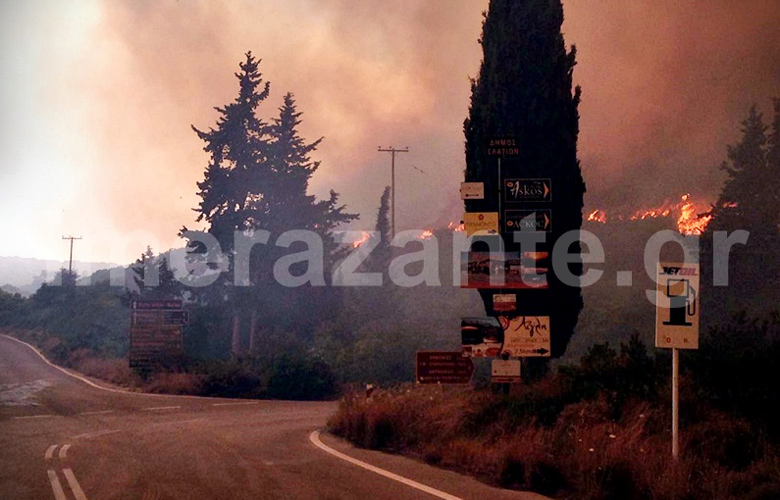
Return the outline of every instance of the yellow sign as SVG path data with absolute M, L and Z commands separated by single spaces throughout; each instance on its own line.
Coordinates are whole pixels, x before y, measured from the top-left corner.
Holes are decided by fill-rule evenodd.
M 477 213 L 464 213 L 464 223 L 466 234 L 467 236 L 478 235 L 493 235 L 498 234 L 498 213 L 494 212 L 481 212 Z

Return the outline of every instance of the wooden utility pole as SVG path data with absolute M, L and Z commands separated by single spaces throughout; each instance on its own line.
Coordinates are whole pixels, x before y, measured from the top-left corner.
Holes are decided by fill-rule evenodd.
M 392 208 L 391 215 L 391 240 L 395 235 L 395 210 L 396 206 L 395 199 L 395 157 L 397 153 L 404 153 L 409 152 L 408 146 L 403 149 L 396 149 L 392 146 L 388 149 L 383 149 L 380 145 L 377 150 L 380 152 L 387 152 L 391 153 L 391 204 Z
M 74 240 L 81 240 L 82 238 L 83 237 L 63 236 L 62 239 L 65 240 L 70 240 L 70 246 L 69 267 L 68 269 L 69 275 L 72 275 L 72 271 L 73 251 L 73 244 Z

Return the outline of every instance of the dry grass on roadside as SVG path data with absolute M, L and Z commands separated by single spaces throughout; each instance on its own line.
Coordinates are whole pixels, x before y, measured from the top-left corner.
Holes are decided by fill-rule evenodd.
M 756 446 L 756 439 L 744 441 L 750 425 L 722 414 L 713 414 L 711 419 L 684 429 L 683 459 L 674 464 L 670 456 L 670 438 L 666 430 L 667 412 L 643 402 L 628 403 L 621 418 L 615 422 L 610 419 L 610 404 L 603 398 L 564 405 L 554 420 L 543 425 L 525 412 L 537 412 L 540 405 L 528 403 L 533 397 L 533 386 L 509 398 L 485 392 L 451 388 L 406 386 L 398 389 L 376 391 L 369 401 L 362 395 L 351 395 L 342 399 L 338 412 L 329 423 L 332 431 L 361 446 L 411 455 L 427 462 L 474 475 L 487 482 L 509 488 L 533 491 L 559 499 L 598 500 L 768 500 L 780 498 L 780 461 L 767 446 Z M 554 387 L 547 382 L 539 389 L 549 395 L 555 394 Z
M 180 395 L 202 395 L 203 377 L 189 373 L 174 373 L 160 372 L 153 375 L 143 386 L 144 391 L 152 393 L 156 393 Z
M 126 388 L 139 388 L 142 384 L 142 379 L 129 367 L 126 359 L 106 359 L 94 357 L 90 357 L 82 359 L 77 362 L 71 364 L 74 370 L 87 376 L 92 377 Z

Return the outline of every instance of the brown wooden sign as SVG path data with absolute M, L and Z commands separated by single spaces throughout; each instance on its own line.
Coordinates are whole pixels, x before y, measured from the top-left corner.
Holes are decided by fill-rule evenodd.
M 182 300 L 137 300 L 132 302 L 130 336 L 129 361 L 130 367 L 149 369 L 155 362 L 160 362 L 183 353 L 183 325 L 189 323 L 188 311 L 182 310 Z
M 420 351 L 416 353 L 416 382 L 422 384 L 469 384 L 475 369 L 473 361 L 469 358 L 463 357 L 462 352 Z

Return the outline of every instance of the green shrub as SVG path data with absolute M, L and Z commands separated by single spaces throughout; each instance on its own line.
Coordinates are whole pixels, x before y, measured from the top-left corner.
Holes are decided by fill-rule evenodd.
M 272 398 L 300 400 L 320 400 L 332 397 L 337 392 L 336 379 L 329 366 L 323 361 L 317 357 L 299 352 L 292 352 L 283 354 L 273 361 L 268 382 L 267 395 Z

